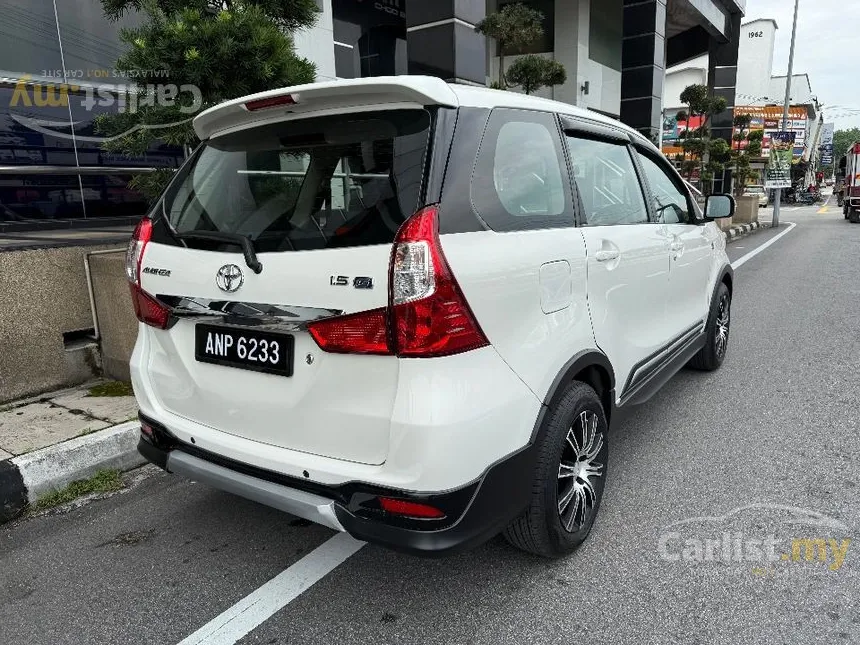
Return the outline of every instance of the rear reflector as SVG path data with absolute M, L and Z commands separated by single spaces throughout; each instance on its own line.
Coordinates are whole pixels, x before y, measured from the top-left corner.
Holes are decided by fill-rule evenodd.
M 289 105 L 294 105 L 297 103 L 291 95 L 281 95 L 247 102 L 244 104 L 246 109 L 249 111 L 256 111 Z
M 154 438 L 154 431 L 152 427 L 145 421 L 141 421 L 141 433 L 150 439 Z
M 379 497 L 380 506 L 386 511 L 392 514 L 407 517 L 426 519 L 440 519 L 445 517 L 445 514 L 440 510 L 432 506 L 424 504 L 391 498 Z

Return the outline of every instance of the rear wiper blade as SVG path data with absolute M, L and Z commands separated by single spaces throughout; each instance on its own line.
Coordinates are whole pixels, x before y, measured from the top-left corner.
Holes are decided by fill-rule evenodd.
M 177 237 L 182 240 L 189 239 L 194 239 L 206 241 L 221 242 L 235 245 L 241 247 L 246 264 L 254 273 L 259 274 L 262 272 L 263 266 L 257 257 L 252 241 L 246 236 L 236 233 L 232 233 L 216 231 L 190 231 L 177 233 Z

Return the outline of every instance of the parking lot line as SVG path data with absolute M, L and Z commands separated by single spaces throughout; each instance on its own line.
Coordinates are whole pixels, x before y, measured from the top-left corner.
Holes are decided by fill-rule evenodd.
M 781 238 L 791 232 L 795 228 L 796 224 L 794 223 L 788 223 L 788 229 L 780 233 L 770 240 L 757 248 L 744 255 L 732 263 L 732 267 L 736 269 L 740 267 L 748 261 L 775 243 Z
M 363 547 L 366 543 L 356 540 L 345 533 L 339 533 L 231 607 L 179 643 L 179 645 L 233 645 L 284 607 Z

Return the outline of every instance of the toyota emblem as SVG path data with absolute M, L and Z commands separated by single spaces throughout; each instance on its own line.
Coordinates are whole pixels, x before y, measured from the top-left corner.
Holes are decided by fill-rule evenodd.
M 228 264 L 221 267 L 216 274 L 216 284 L 223 292 L 234 293 L 244 284 L 244 275 L 240 267 L 234 264 Z

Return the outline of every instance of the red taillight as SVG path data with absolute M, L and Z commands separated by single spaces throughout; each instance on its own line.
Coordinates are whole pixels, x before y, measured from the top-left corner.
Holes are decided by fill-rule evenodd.
M 389 301 L 387 309 L 379 309 L 313 322 L 308 325 L 309 331 L 321 349 L 328 352 L 391 355 L 414 358 L 438 357 L 460 353 L 486 346 L 488 342 L 473 315 L 451 271 L 442 251 L 438 233 L 438 212 L 436 206 L 423 209 L 404 223 L 396 235 L 389 266 Z
M 860 186 L 854 186 L 850 188 L 850 197 L 860 197 Z
M 379 497 L 380 506 L 386 511 L 392 514 L 407 517 L 426 519 L 440 519 L 445 517 L 444 512 L 430 505 L 384 497 Z
M 167 329 L 171 321 L 171 312 L 169 308 L 151 295 L 144 291 L 139 285 L 133 284 L 130 285 L 133 304 L 138 320 L 150 326 L 160 329 Z
M 134 231 L 127 250 L 126 261 L 126 272 L 129 282 L 133 284 L 140 284 L 140 269 L 144 251 L 152 236 L 152 221 L 148 218 L 143 218 L 137 225 Z
M 161 329 L 165 329 L 169 326 L 171 313 L 169 308 L 141 288 L 141 266 L 145 251 L 152 235 L 152 221 L 145 217 L 137 224 L 127 250 L 126 263 L 126 273 L 129 281 L 134 309 L 138 320 L 148 325 Z
M 336 317 L 313 322 L 308 325 L 308 330 L 321 349 L 327 352 L 391 355 L 388 341 L 386 309 L 382 308 L 350 315 Z
M 438 207 L 432 206 L 420 211 L 402 225 L 396 236 L 390 266 L 390 294 L 389 298 L 391 335 L 395 353 L 402 357 L 434 357 L 451 355 L 484 347 L 489 343 L 474 317 L 462 292 L 453 275 L 442 250 L 438 232 Z
M 280 95 L 282 96 L 277 96 L 250 101 L 245 103 L 245 108 L 249 111 L 258 111 L 286 105 L 295 105 L 296 103 L 295 99 L 290 95 Z

